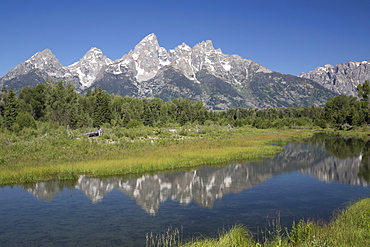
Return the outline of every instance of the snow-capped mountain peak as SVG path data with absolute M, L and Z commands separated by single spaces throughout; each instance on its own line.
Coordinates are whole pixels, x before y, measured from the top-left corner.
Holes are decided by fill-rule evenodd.
M 132 59 L 134 63 L 135 70 L 135 77 L 139 83 L 140 82 L 145 81 L 154 77 L 157 73 L 160 68 L 166 65 L 170 64 L 166 48 L 160 47 L 157 39 L 156 35 L 152 33 L 147 36 L 138 43 L 135 47 L 133 51 L 128 54 Z
M 68 70 L 66 70 L 53 53 L 49 49 L 45 49 L 44 51 L 38 52 L 32 56 L 27 60 L 19 64 L 7 73 L 2 79 L 2 81 L 11 80 L 18 78 L 23 75 L 30 73 L 42 74 L 43 76 L 50 77 L 55 77 L 55 78 L 67 76 L 68 78 Z
M 44 51 L 38 52 L 31 57 L 30 59 L 25 61 L 25 63 L 29 63 L 29 64 L 33 65 L 34 68 L 44 69 L 50 67 L 56 67 L 58 68 L 63 67 L 62 65 L 56 57 L 51 51 L 50 49 L 45 49 Z
M 159 45 L 156 35 L 152 33 L 143 38 L 133 49 L 119 59 L 113 61 L 106 57 L 100 49 L 93 47 L 78 61 L 68 66 L 64 67 L 49 49 L 37 53 L 26 61 L 18 65 L 0 80 L 0 86 L 3 84 L 16 90 L 24 86 L 34 86 L 44 82 L 48 77 L 52 77 L 55 81 L 72 82 L 78 91 L 83 91 L 93 87 L 100 87 L 110 93 L 142 98 L 160 98 L 167 101 L 177 98 L 188 98 L 194 100 L 202 100 L 209 109 L 227 109 L 231 107 L 278 107 L 290 105 L 311 104 L 320 105 L 327 97 L 331 97 L 336 94 L 316 87 L 316 83 L 307 79 L 276 73 L 253 61 L 245 59 L 237 55 L 231 55 L 223 54 L 220 48 L 215 49 L 211 40 L 203 41 L 192 47 L 184 43 L 168 51 Z M 314 99 L 309 95 L 316 94 L 317 90 L 325 91 L 320 99 Z M 359 69 L 366 69 L 367 63 L 350 65 Z M 277 97 L 265 97 L 270 92 Z M 275 89 L 283 87 L 280 91 Z
M 113 63 L 113 61 L 106 57 L 100 49 L 93 47 L 77 62 L 67 67 L 71 73 L 76 76 L 80 79 L 81 88 L 84 89 L 91 86 L 96 79 L 98 75 L 102 70 L 105 67 Z

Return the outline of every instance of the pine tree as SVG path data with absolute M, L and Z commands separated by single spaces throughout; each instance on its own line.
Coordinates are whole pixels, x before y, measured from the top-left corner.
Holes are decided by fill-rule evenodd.
M 3 112 L 5 103 L 5 97 L 7 92 L 6 87 L 4 84 L 0 93 L 0 116 L 3 116 Z
M 110 99 L 110 95 L 108 94 L 100 88 L 96 89 L 95 89 L 93 93 L 95 98 L 94 113 L 93 117 L 94 121 L 94 127 L 98 127 L 102 126 L 103 123 L 109 123 L 111 118 L 111 113 L 109 107 Z
M 16 120 L 18 113 L 18 103 L 15 92 L 14 92 L 12 88 L 6 93 L 5 100 L 3 114 L 4 115 L 3 122 L 4 126 L 8 128 L 10 128 Z
M 66 101 L 66 91 L 62 81 L 60 81 L 56 84 L 47 83 L 47 108 L 46 106 L 47 112 L 47 117 L 50 121 L 59 123 L 60 124 L 65 125 L 66 115 L 67 102 Z

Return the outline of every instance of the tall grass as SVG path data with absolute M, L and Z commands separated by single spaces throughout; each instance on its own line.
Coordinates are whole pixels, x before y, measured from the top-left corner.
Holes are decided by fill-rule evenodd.
M 16 136 L 11 133 L 0 133 L 1 148 L 0 153 L 0 184 L 7 184 L 39 181 L 57 178 L 62 179 L 76 178 L 79 174 L 98 175 L 108 175 L 125 174 L 183 168 L 204 165 L 214 165 L 239 160 L 253 160 L 274 155 L 281 150 L 281 146 L 284 142 L 310 134 L 310 131 L 298 130 L 260 130 L 249 127 L 240 128 L 231 130 L 225 127 L 211 126 L 202 126 L 200 132 L 198 126 L 196 131 L 190 126 L 187 130 L 186 135 L 172 134 L 166 129 L 151 128 L 137 129 L 138 135 L 133 134 L 134 129 L 107 129 L 114 134 L 102 136 L 98 138 L 76 137 L 77 131 L 72 134 L 63 128 L 50 128 L 46 130 L 41 129 L 41 133 Z M 115 132 L 120 134 L 114 136 Z
M 182 241 L 181 237 L 181 233 L 182 233 L 179 229 L 175 228 L 172 228 L 172 226 L 169 226 L 168 229 L 161 234 L 153 234 L 153 232 L 146 234 L 146 247 L 160 247 L 158 246 L 165 247 L 178 246 L 178 244 Z
M 179 246 L 190 247 L 212 247 L 216 246 L 225 247 L 239 247 L 255 246 L 254 241 L 250 232 L 246 228 L 241 225 L 237 225 L 228 231 L 222 230 L 219 234 L 219 238 L 207 238 L 203 239 L 193 240 L 187 243 L 181 244 L 180 242 Z
M 276 227 L 275 232 L 271 233 L 270 238 L 266 238 L 261 241 L 256 241 L 248 230 L 243 225 L 236 225 L 227 232 L 223 230 L 217 238 L 200 238 L 191 240 L 187 242 L 180 240 L 170 246 L 197 247 L 225 246 L 244 247 L 292 247 L 301 246 L 299 247 L 326 246 L 337 247 L 370 246 L 370 198 L 365 198 L 348 206 L 337 214 L 330 222 L 326 223 L 319 220 L 315 221 L 306 221 L 302 220 L 298 223 L 293 223 L 291 230 L 285 229 L 285 231 L 279 227 Z M 165 246 L 159 244 L 155 246 Z

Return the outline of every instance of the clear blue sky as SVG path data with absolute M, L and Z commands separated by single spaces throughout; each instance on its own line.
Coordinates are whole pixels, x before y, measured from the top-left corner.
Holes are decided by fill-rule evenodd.
M 221 48 L 225 54 L 237 54 L 245 58 L 258 62 L 272 70 L 295 75 L 329 63 L 333 65 L 350 61 L 362 61 L 370 59 L 370 0 L 256 0 L 252 1 L 246 0 L 215 0 L 209 1 L 195 0 L 151 0 L 145 1 L 91 0 L 87 1 L 73 0 L 46 1 L 40 0 L 0 0 L 0 78 L 15 66 L 31 57 L 35 53 L 49 47 L 63 65 L 67 66 L 77 61 L 92 47 L 99 47 L 108 58 L 115 60 L 128 53 L 142 38 L 151 33 L 156 33 L 160 46 L 171 49 L 184 42 L 191 46 L 205 40 L 212 40 L 215 48 Z

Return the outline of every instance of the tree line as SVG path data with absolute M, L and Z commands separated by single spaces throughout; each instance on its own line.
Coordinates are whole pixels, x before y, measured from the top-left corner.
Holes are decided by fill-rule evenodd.
M 188 99 L 176 99 L 166 102 L 159 98 L 149 99 L 139 99 L 126 96 L 114 95 L 109 94 L 100 88 L 95 88 L 89 91 L 84 95 L 78 94 L 72 84 L 65 84 L 61 81 L 56 83 L 51 79 L 47 79 L 44 84 L 40 84 L 34 87 L 23 87 L 16 93 L 12 88 L 7 89 L 4 85 L 0 93 L 0 124 L 2 129 L 8 129 L 14 131 L 18 131 L 24 128 L 37 128 L 37 121 L 49 122 L 75 129 L 83 127 L 99 127 L 104 125 L 125 127 L 129 128 L 142 125 L 149 126 L 164 126 L 170 124 L 177 124 L 182 126 L 188 123 L 207 124 L 232 124 L 236 126 L 240 126 L 248 124 L 260 128 L 280 127 L 296 125 L 315 125 L 323 128 L 331 126 L 339 128 L 344 125 L 351 126 L 360 126 L 369 123 L 370 80 L 358 85 L 358 97 L 341 95 L 329 99 L 323 107 L 314 106 L 260 109 L 246 108 L 237 108 L 224 111 L 217 111 L 207 110 L 202 101 L 192 101 Z

